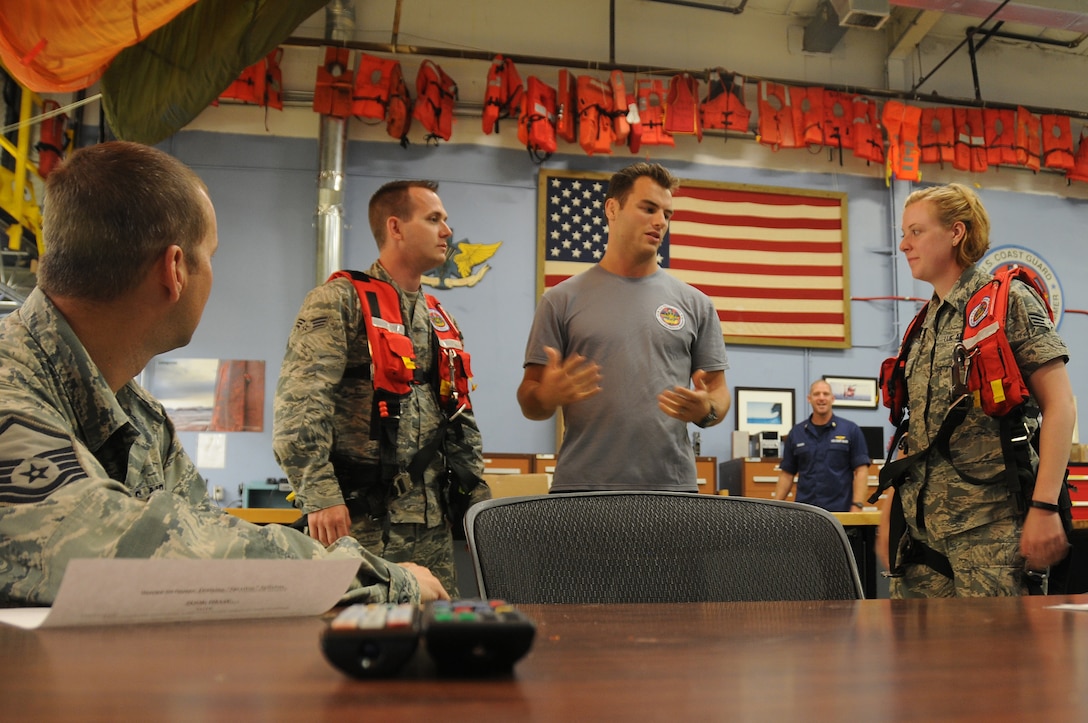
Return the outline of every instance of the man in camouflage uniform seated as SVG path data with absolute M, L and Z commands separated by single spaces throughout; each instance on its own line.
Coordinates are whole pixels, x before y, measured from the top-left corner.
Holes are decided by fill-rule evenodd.
M 421 566 L 393 564 L 371 554 L 350 537 L 333 541 L 327 548 L 299 532 L 276 524 L 261 528 L 223 512 L 208 496 L 207 485 L 181 446 L 163 407 L 133 380 L 154 356 L 188 344 L 212 289 L 211 259 L 218 245 L 215 214 L 205 186 L 191 170 L 163 152 L 133 143 L 113 142 L 78 150 L 47 179 L 44 224 L 45 253 L 39 270 L 38 285 L 19 309 L 0 322 L 0 605 L 51 605 L 69 560 L 78 558 L 359 559 L 361 569 L 343 601 L 408 602 L 448 596 L 433 575 Z

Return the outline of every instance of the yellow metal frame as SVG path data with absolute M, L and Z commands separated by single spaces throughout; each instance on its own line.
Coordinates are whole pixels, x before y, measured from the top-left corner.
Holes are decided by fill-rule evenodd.
M 0 207 L 15 220 L 7 229 L 8 240 L 7 248 L 13 251 L 21 251 L 24 229 L 30 231 L 35 238 L 39 257 L 44 253 L 41 226 L 41 212 L 31 174 L 38 174 L 38 166 L 29 158 L 33 125 L 30 121 L 35 111 L 35 106 L 42 108 L 42 100 L 36 93 L 22 88 L 17 142 L 13 145 L 6 137 L 0 135 L 0 146 L 14 158 L 15 164 L 14 171 L 0 167 Z

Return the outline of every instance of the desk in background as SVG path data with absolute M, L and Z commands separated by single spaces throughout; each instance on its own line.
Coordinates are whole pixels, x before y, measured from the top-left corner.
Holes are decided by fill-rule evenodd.
M 108 720 L 476 720 L 480 721 L 635 720 L 1087 720 L 1088 613 L 1060 611 L 1046 607 L 1062 601 L 1088 602 L 1082 597 L 636 605 L 522 606 L 538 625 L 536 643 L 509 679 L 353 681 L 329 665 L 319 651 L 318 636 L 326 622 L 318 618 L 29 631 L 0 625 L 0 719 L 35 721 Z

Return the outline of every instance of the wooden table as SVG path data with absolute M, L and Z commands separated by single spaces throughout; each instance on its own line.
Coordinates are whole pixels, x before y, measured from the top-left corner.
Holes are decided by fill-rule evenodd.
M 319 652 L 318 635 L 326 623 L 320 618 L 29 631 L 0 625 L 0 721 L 143 720 L 172 721 L 446 720 L 503 721 L 644 720 L 873 721 L 910 720 L 1061 721 L 1088 720 L 1088 614 L 1046 608 L 1061 601 L 1088 602 L 1088 595 L 1065 598 L 1042 598 L 593 606 L 522 606 L 539 625 L 535 647 L 508 678 L 477 680 L 435 679 L 353 680 L 332 669 Z

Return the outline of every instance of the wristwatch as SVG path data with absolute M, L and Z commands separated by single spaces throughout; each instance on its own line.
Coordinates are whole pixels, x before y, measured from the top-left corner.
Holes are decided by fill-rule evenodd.
M 718 420 L 718 416 L 715 410 L 712 401 L 710 404 L 710 410 L 707 415 L 696 423 L 697 427 L 704 428 Z
M 864 510 L 864 505 L 861 503 L 855 501 L 855 502 L 852 503 L 852 506 L 860 510 Z

